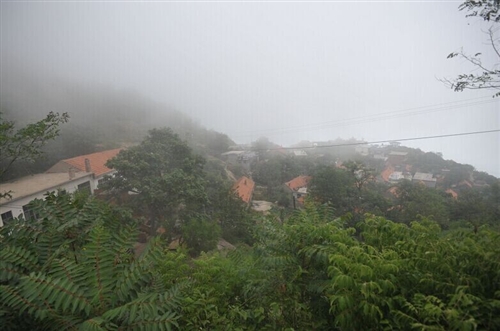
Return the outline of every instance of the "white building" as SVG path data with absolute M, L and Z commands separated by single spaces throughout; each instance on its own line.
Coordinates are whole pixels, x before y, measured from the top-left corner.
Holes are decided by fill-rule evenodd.
M 435 188 L 436 186 L 437 179 L 435 178 L 433 178 L 433 174 L 429 173 L 426 173 L 416 172 L 414 176 L 412 181 L 417 183 L 418 182 L 425 184 L 427 187 L 431 188 Z
M 64 191 L 67 193 L 72 193 L 78 190 L 84 190 L 92 194 L 98 187 L 99 182 L 105 175 L 111 175 L 117 171 L 107 168 L 105 164 L 119 153 L 121 149 L 114 149 L 105 151 L 84 155 L 60 161 L 44 173 L 25 177 L 6 183 L 0 184 L 0 192 L 11 192 L 11 197 L 7 199 L 0 199 L 0 227 L 11 219 L 24 215 L 25 219 L 33 216 L 30 212 L 28 204 L 35 199 L 43 199 L 46 192 Z
M 28 176 L 9 182 L 0 185 L 0 189 L 1 193 L 10 192 L 11 198 L 0 198 L 0 226 L 12 219 L 22 215 L 26 218 L 33 217 L 28 205 L 32 201 L 36 199 L 43 199 L 46 193 L 59 191 L 61 192 L 72 193 L 78 190 L 86 191 L 92 194 L 94 190 L 92 184 L 94 180 L 94 174 L 86 172 L 75 173 L 71 171 L 66 173 L 45 173 Z
M 307 156 L 307 153 L 303 150 L 293 150 L 292 152 L 294 156 Z
M 389 178 L 389 182 L 393 182 L 391 183 L 397 182 L 403 179 L 404 179 L 403 173 L 401 172 L 397 172 L 397 171 L 390 174 L 388 180 Z

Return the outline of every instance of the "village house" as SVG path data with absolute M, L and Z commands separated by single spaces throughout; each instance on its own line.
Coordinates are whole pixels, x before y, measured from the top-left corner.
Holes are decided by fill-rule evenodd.
M 255 186 L 255 182 L 251 179 L 245 176 L 240 177 L 238 181 L 233 184 L 232 190 L 239 196 L 242 201 L 249 205 L 252 199 L 253 193 Z
M 224 161 L 230 164 L 236 165 L 236 164 L 240 163 L 240 161 L 245 152 L 245 151 L 240 150 L 238 151 L 231 151 L 223 153 L 221 155 Z
M 436 186 L 437 179 L 435 178 L 433 178 L 433 174 L 429 173 L 426 173 L 416 172 L 413 178 L 412 182 L 417 183 L 422 183 L 426 185 L 427 187 L 431 188 L 435 188 Z
M 299 157 L 303 156 L 307 156 L 307 153 L 303 150 L 293 150 L 292 153 L 293 156 Z
M 0 222 L 0 226 L 2 226 L 14 218 L 22 216 L 27 219 L 35 217 L 28 203 L 36 199 L 43 199 L 46 192 L 72 193 L 76 191 L 83 191 L 92 194 L 94 190 L 92 183 L 94 179 L 94 174 L 87 172 L 77 172 L 69 171 L 65 173 L 45 173 L 28 176 L 6 183 L 2 183 L 2 192 L 10 192 L 10 197 L 4 198 L 0 198 L 0 211 L 1 217 Z
M 69 171 L 94 173 L 94 179 L 91 183 L 92 191 L 97 189 L 100 181 L 107 175 L 111 175 L 117 171 L 109 168 L 105 165 L 107 161 L 115 157 L 122 149 L 113 149 L 75 157 L 63 160 L 60 161 L 46 171 L 46 173 L 68 173 Z
M 301 175 L 285 183 L 284 186 L 285 192 L 291 193 L 292 204 L 294 208 L 298 207 L 303 205 L 305 197 L 308 193 L 307 191 L 307 187 L 312 178 L 311 176 L 307 176 Z
M 377 154 L 373 154 L 373 158 L 377 160 L 387 161 L 388 158 L 382 153 L 375 153 Z
M 72 193 L 76 191 L 83 191 L 93 194 L 98 187 L 100 181 L 106 175 L 112 175 L 116 171 L 105 166 L 108 160 L 114 157 L 119 153 L 121 149 L 115 149 L 84 155 L 60 161 L 53 166 L 44 173 L 25 177 L 6 183 L 2 183 L 2 192 L 11 192 L 9 197 L 0 199 L 0 207 L 1 221 L 0 226 L 12 219 L 21 216 L 28 218 L 34 217 L 33 213 L 31 212 L 28 203 L 36 199 L 43 199 L 46 192 L 59 192 Z
M 445 192 L 451 195 L 453 199 L 456 199 L 454 200 L 458 199 L 458 193 L 452 189 L 447 189 Z
M 392 165 L 394 166 L 398 166 L 403 164 L 406 160 L 408 152 L 401 152 L 391 151 L 388 156 L 387 162 Z
M 452 187 L 457 193 L 461 193 L 465 191 L 469 190 L 473 188 L 473 184 L 470 181 L 466 180 L 462 180 L 461 182 L 456 185 L 452 185 Z
M 403 179 L 404 179 L 403 173 L 398 171 L 395 171 L 390 174 L 388 178 L 388 181 L 392 183 L 395 183 Z

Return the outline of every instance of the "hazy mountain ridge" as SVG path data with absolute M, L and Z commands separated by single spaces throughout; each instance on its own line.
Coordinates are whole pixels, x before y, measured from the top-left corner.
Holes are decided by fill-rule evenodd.
M 43 75 L 39 72 L 27 72 L 23 70 L 6 70 L 2 74 L 3 83 L 0 92 L 0 108 L 4 115 L 5 119 L 14 121 L 18 127 L 41 119 L 50 111 L 61 113 L 66 112 L 70 115 L 70 121 L 61 127 L 60 136 L 54 141 L 49 143 L 45 149 L 45 158 L 32 164 L 20 163 L 6 175 L 4 179 L 11 179 L 32 173 L 43 172 L 54 163 L 61 159 L 140 142 L 150 129 L 162 127 L 169 127 L 192 146 L 199 154 L 219 154 L 227 150 L 228 146 L 235 144 L 226 135 L 207 129 L 187 115 L 168 106 L 156 103 L 134 91 L 120 90 L 97 84 L 78 84 L 61 80 L 56 77 Z

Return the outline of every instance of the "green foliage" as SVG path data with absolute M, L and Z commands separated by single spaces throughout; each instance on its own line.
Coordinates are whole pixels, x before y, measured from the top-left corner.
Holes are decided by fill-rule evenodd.
M 0 111 L 0 162 L 2 166 L 0 169 L 0 178 L 14 162 L 24 160 L 34 160 L 38 158 L 42 155 L 42 147 L 49 141 L 58 136 L 60 124 L 66 123 L 69 119 L 67 112 L 62 114 L 50 112 L 44 119 L 37 122 L 29 124 L 22 128 L 15 130 L 15 125 L 13 122 L 4 120 Z
M 258 184 L 270 187 L 281 187 L 286 182 L 300 175 L 310 174 L 314 168 L 313 162 L 308 157 L 300 158 L 296 158 L 292 156 L 276 155 L 258 162 L 254 165 L 252 171 L 252 177 Z
M 220 226 L 216 223 L 203 217 L 198 217 L 189 220 L 182 225 L 182 239 L 187 245 L 192 255 L 197 256 L 203 251 L 207 252 L 216 248 L 221 232 Z
M 346 171 L 332 167 L 321 167 L 316 171 L 310 184 L 310 191 L 313 198 L 322 203 L 329 203 L 337 212 L 337 214 L 341 215 L 354 209 L 354 198 L 357 194 L 355 191 L 355 178 Z
M 133 199 L 135 211 L 147 217 L 150 222 L 151 233 L 155 233 L 157 227 L 165 222 L 170 233 L 176 230 L 174 226 L 178 219 L 183 220 L 189 214 L 200 212 L 207 201 L 203 171 L 204 159 L 198 156 L 193 155 L 188 145 L 169 129 L 153 129 L 141 144 L 122 151 L 113 159 L 107 162 L 107 166 L 118 171 L 113 177 L 108 177 L 102 184 L 102 188 L 110 190 L 114 194 L 133 192 L 137 194 Z
M 0 254 L 0 322 L 13 330 L 32 329 L 131 330 L 201 330 L 477 330 L 495 330 L 500 328 L 500 234 L 485 227 L 442 232 L 438 224 L 425 218 L 407 224 L 395 223 L 380 216 L 366 215 L 355 229 L 347 226 L 347 221 L 333 216 L 336 212 L 330 207 L 317 205 L 307 200 L 304 208 L 283 219 L 272 213 L 254 224 L 254 245 L 223 253 L 211 251 L 191 260 L 185 251 L 166 252 L 159 239 L 153 239 L 140 257 L 134 256 L 132 247 L 138 234 L 133 222 L 122 212 L 111 209 L 89 198 L 51 195 L 45 202 L 36 202 L 41 222 L 18 220 L 1 229 Z M 204 245 L 219 237 L 214 222 L 203 219 L 192 219 L 183 225 L 189 247 L 202 251 Z
M 232 243 L 240 242 L 244 242 L 248 244 L 252 243 L 251 230 L 254 223 L 252 219 L 252 215 L 247 206 L 232 190 L 230 186 L 221 186 L 218 192 L 213 193 L 210 199 L 210 210 L 211 218 L 215 220 L 219 224 L 222 238 L 223 238 Z
M 408 224 L 412 221 L 420 217 L 430 218 L 439 223 L 441 226 L 445 227 L 449 226 L 451 198 L 443 192 L 428 188 L 423 185 L 404 180 L 397 185 L 396 194 L 396 198 L 394 202 L 394 206 L 388 214 L 389 217 L 398 221 L 403 222 Z
M 67 113 L 60 114 L 51 112 L 43 119 L 35 123 L 29 124 L 21 128 L 16 130 L 14 122 L 4 120 L 2 112 L 0 112 L 0 181 L 15 162 L 26 161 L 32 162 L 37 159 L 42 157 L 43 153 L 42 148 L 46 145 L 48 141 L 52 140 L 59 135 L 59 126 L 64 123 L 68 122 L 69 118 Z M 0 192 L 0 198 L 6 198 L 10 197 L 9 192 Z
M 91 198 L 49 195 L 45 201 L 35 201 L 34 208 L 39 216 L 39 221 L 17 219 L 0 229 L 0 323 L 12 330 L 23 330 L 35 324 L 39 330 L 114 330 L 120 328 L 136 330 L 168 330 L 177 325 L 178 316 L 176 310 L 180 297 L 179 287 L 175 286 L 167 288 L 155 285 L 157 277 L 155 267 L 161 259 L 164 249 L 159 240 L 151 240 L 143 255 L 134 257 L 133 248 L 138 234 L 136 225 L 122 212 L 114 210 Z

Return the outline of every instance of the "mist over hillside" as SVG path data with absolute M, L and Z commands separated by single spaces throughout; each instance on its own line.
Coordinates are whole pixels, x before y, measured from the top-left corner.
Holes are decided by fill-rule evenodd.
M 135 144 L 141 141 L 150 129 L 162 127 L 169 127 L 191 146 L 197 154 L 217 156 L 237 144 L 225 134 L 209 130 L 186 114 L 170 106 L 156 102 L 135 91 L 115 88 L 93 82 L 78 82 L 61 79 L 53 74 L 27 67 L 6 68 L 2 74 L 6 84 L 2 84 L 0 91 L 0 108 L 6 119 L 15 121 L 19 126 L 38 120 L 50 111 L 62 113 L 68 111 L 71 121 L 61 127 L 61 135 L 54 141 L 49 143 L 45 149 L 45 157 L 34 163 L 20 163 L 6 175 L 4 179 L 11 179 L 28 174 L 42 172 L 59 160 L 102 150 Z M 317 152 L 326 153 L 342 157 L 354 153 L 354 146 L 319 147 Z M 361 141 L 357 139 L 343 140 L 338 138 L 324 143 L 325 145 L 339 145 Z M 282 147 L 262 137 L 267 141 L 267 145 L 257 138 L 254 144 L 254 148 L 261 145 L 267 148 Z M 291 146 L 298 148 L 310 147 L 314 144 L 309 141 L 301 141 Z
M 16 122 L 19 127 L 42 118 L 51 111 L 60 113 L 67 112 L 70 117 L 70 122 L 62 126 L 60 136 L 45 147 L 45 157 L 32 164 L 20 163 L 6 175 L 6 179 L 43 171 L 59 160 L 75 156 L 137 143 L 153 128 L 168 127 L 189 143 L 198 154 L 219 154 L 235 143 L 225 135 L 205 128 L 198 122 L 182 112 L 147 98 L 135 91 L 112 88 L 103 84 L 87 83 L 63 80 L 51 74 L 29 68 L 17 67 L 19 68 L 6 68 L 2 74 L 4 82 L 9 84 L 2 84 L 0 91 L 0 108 L 6 119 Z

